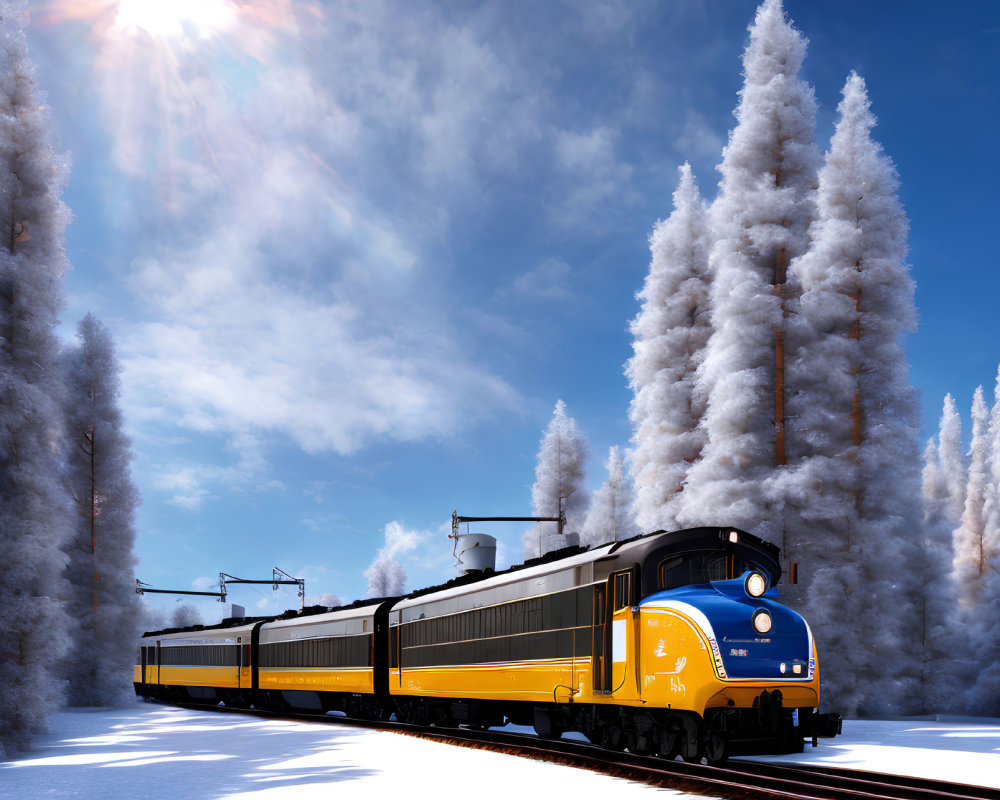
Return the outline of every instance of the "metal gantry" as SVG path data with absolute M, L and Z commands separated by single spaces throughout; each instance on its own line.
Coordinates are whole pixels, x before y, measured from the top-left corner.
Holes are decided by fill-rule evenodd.
M 207 596 L 219 598 L 219 602 L 225 602 L 228 593 L 227 584 L 271 584 L 274 591 L 278 590 L 279 585 L 296 585 L 298 589 L 297 595 L 300 599 L 300 608 L 304 608 L 305 592 L 305 579 L 293 577 L 279 568 L 273 567 L 271 580 L 255 580 L 238 578 L 223 572 L 219 572 L 219 592 L 213 592 L 186 590 L 168 590 L 152 588 L 147 584 L 136 578 L 136 593 L 141 594 L 150 593 Z
M 273 567 L 271 580 L 262 580 L 242 579 L 220 572 L 220 587 L 225 594 L 227 584 L 271 584 L 274 591 L 278 590 L 279 585 L 298 585 L 297 595 L 300 599 L 300 608 L 304 608 L 305 592 L 305 580 L 301 578 L 294 578 L 279 568 Z

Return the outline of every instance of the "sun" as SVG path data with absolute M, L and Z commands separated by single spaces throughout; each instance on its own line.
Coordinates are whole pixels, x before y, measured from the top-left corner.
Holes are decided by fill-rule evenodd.
M 114 25 L 116 29 L 134 34 L 140 30 L 155 38 L 169 38 L 187 34 L 204 38 L 227 28 L 236 20 L 237 8 L 230 0 L 119 0 Z

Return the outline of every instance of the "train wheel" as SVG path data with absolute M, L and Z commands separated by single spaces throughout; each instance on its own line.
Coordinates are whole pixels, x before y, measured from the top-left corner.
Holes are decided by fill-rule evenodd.
M 671 725 L 661 728 L 659 731 L 657 747 L 657 752 L 661 757 L 672 760 L 679 754 L 681 741 L 679 731 L 675 726 Z
M 556 718 L 555 720 L 555 714 L 549 710 L 544 708 L 536 708 L 534 711 L 533 722 L 533 726 L 537 735 L 542 738 L 559 739 L 564 731 Z
M 626 737 L 620 725 L 612 722 L 606 722 L 600 729 L 599 736 L 600 742 L 600 746 L 606 749 L 618 751 L 625 749 L 626 743 Z
M 720 731 L 710 728 L 706 733 L 705 739 L 703 743 L 703 753 L 706 760 L 709 765 L 719 765 L 726 761 L 728 755 L 727 750 L 727 743 L 725 737 Z

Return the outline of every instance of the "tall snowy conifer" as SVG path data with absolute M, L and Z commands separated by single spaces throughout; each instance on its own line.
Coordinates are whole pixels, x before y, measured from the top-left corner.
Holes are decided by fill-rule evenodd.
M 954 400 L 951 394 L 946 394 L 943 405 L 938 441 L 938 454 L 942 480 L 945 491 L 944 501 L 945 505 L 944 512 L 947 518 L 957 525 L 962 516 L 966 503 L 967 471 L 964 461 L 962 439 L 961 418 Z M 978 400 L 985 418 L 986 409 L 982 399 L 981 387 L 978 391 Z
M 962 694 L 972 676 L 967 670 L 969 641 L 966 628 L 961 622 L 958 611 L 958 589 L 953 571 L 947 567 L 954 559 L 953 532 L 966 494 L 965 473 L 961 443 L 961 421 L 952 396 L 945 397 L 937 447 L 932 440 L 927 446 L 923 476 L 924 500 L 921 597 L 917 601 L 922 621 L 922 639 L 923 645 L 920 689 L 924 712 L 945 712 L 961 707 Z M 976 393 L 973 408 L 973 448 L 985 433 L 987 412 L 980 387 Z M 967 505 L 967 515 L 974 511 Z
M 118 403 L 120 391 L 120 369 L 110 331 L 90 313 L 78 324 L 78 345 L 64 352 L 67 483 L 77 512 L 74 535 L 67 544 L 68 611 L 74 622 L 71 633 L 73 645 L 66 667 L 71 705 L 112 705 L 122 701 L 131 691 L 130 667 L 134 662 L 134 650 L 141 621 L 141 604 L 134 588 L 135 510 L 140 500 L 130 474 L 131 447 L 122 429 L 123 423 Z
M 710 213 L 714 243 L 708 258 L 713 280 L 711 292 L 713 330 L 699 374 L 699 390 L 708 398 L 704 422 L 707 439 L 701 459 L 690 468 L 686 489 L 681 493 L 678 520 L 683 525 L 737 525 L 782 545 L 781 498 L 767 497 L 767 481 L 776 466 L 785 465 L 783 368 L 788 264 L 806 248 L 818 159 L 814 138 L 816 105 L 812 88 L 797 76 L 806 52 L 806 41 L 786 18 L 780 0 L 766 0 L 757 11 L 743 59 L 744 84 L 735 114 L 738 122 L 722 155 L 720 191 Z
M 405 589 L 406 579 L 406 572 L 402 565 L 394 559 L 385 551 L 380 551 L 376 558 L 364 574 L 368 582 L 368 596 L 373 597 L 388 597 L 402 595 Z
M 936 438 L 932 437 L 927 443 L 924 452 L 923 483 L 923 500 L 925 525 L 944 525 L 947 490 L 941 471 L 940 462 Z
M 44 729 L 46 716 L 62 702 L 63 688 L 56 671 L 67 644 L 67 618 L 60 600 L 66 559 L 62 549 L 71 527 L 69 504 L 61 481 L 61 421 L 58 343 L 54 330 L 62 297 L 61 278 L 68 267 L 62 237 L 70 214 L 58 197 L 68 174 L 67 162 L 53 153 L 48 110 L 42 105 L 22 28 L 27 16 L 26 3 L 0 3 L 0 566 L 0 757 L 26 747 L 30 731 Z
M 533 516 L 558 517 L 561 509 L 566 519 L 565 534 L 579 534 L 584 521 L 589 499 L 583 488 L 585 469 L 586 445 L 575 420 L 567 415 L 565 403 L 560 399 L 555 406 L 554 413 L 541 441 L 535 473 L 536 479 L 532 489 Z M 557 523 L 544 522 L 525 532 L 522 538 L 525 558 L 535 557 L 569 544 L 575 537 L 559 537 Z
M 862 619 L 861 637 L 868 649 L 868 666 L 880 675 L 869 683 L 863 710 L 870 714 L 919 712 L 914 682 L 919 679 L 919 660 L 900 659 L 886 669 L 885 652 L 905 653 L 913 631 L 921 626 L 917 612 L 922 582 L 919 496 L 921 492 L 920 455 L 917 443 L 920 402 L 909 380 L 903 337 L 915 328 L 914 286 L 906 264 L 909 225 L 898 197 L 898 179 L 895 167 L 869 133 L 875 124 L 863 79 L 852 73 L 845 86 L 837 134 L 845 134 L 844 201 L 852 201 L 855 235 L 843 245 L 855 249 L 859 274 L 859 321 L 858 406 L 860 441 L 858 448 L 859 486 L 858 504 L 862 559 L 869 611 Z M 841 214 L 851 214 L 847 205 L 840 205 Z M 831 158 L 838 146 L 835 140 L 831 146 Z
M 801 295 L 795 334 L 806 331 L 792 372 L 803 388 L 792 407 L 806 416 L 797 422 L 803 433 L 795 448 L 802 465 L 785 478 L 785 497 L 795 496 L 785 516 L 795 521 L 792 557 L 821 557 L 824 550 L 841 553 L 845 595 L 839 598 L 831 585 L 838 582 L 836 567 L 818 574 L 808 589 L 810 614 L 815 614 L 817 629 L 827 631 L 825 674 L 834 690 L 832 699 L 844 713 L 902 713 L 918 701 L 919 659 L 884 661 L 885 652 L 907 652 L 902 645 L 920 625 L 922 567 L 919 510 L 914 500 L 922 491 L 917 445 L 918 409 L 915 391 L 909 383 L 902 336 L 914 326 L 913 287 L 906 265 L 908 223 L 897 196 L 898 180 L 893 165 L 870 135 L 875 122 L 862 78 L 852 72 L 844 88 L 837 127 L 818 182 L 817 213 L 808 254 L 792 264 L 793 278 Z M 846 656 L 842 645 L 852 640 L 863 645 Z M 809 380 L 808 370 L 837 373 Z M 821 528 L 816 524 L 824 512 L 828 516 Z M 825 534 L 812 538 L 817 527 Z M 838 657 L 852 662 L 836 664 Z
M 804 603 L 816 631 L 824 670 L 824 704 L 847 714 L 902 710 L 907 699 L 916 702 L 920 660 L 897 660 L 886 670 L 882 653 L 901 651 L 903 632 L 920 628 L 920 521 L 914 498 L 920 496 L 916 395 L 908 381 L 901 336 L 914 325 L 913 287 L 905 265 L 907 222 L 896 195 L 898 183 L 893 165 L 869 135 L 875 123 L 862 78 L 852 73 L 845 86 L 835 133 L 819 175 L 808 251 L 792 261 L 789 271 L 787 401 L 787 466 L 768 476 L 765 494 L 782 507 L 785 558 L 803 563 L 802 586 L 787 593 L 792 602 Z
M 994 403 L 990 412 L 988 430 L 986 435 L 988 452 L 985 457 L 989 477 L 986 487 L 983 510 L 983 532 L 981 550 L 982 573 L 984 574 L 992 567 L 1000 567 L 996 560 L 1000 557 L 1000 368 L 998 370 L 994 393 Z
M 972 663 L 981 667 L 981 671 L 966 697 L 966 709 L 972 713 L 1000 716 L 1000 371 L 998 371 L 995 393 L 995 401 L 990 412 L 987 435 L 988 452 L 985 457 L 989 478 L 986 484 L 983 511 L 983 531 L 977 555 L 975 546 L 969 556 L 974 568 L 967 571 L 966 575 L 977 583 L 976 606 L 965 610 L 970 628 L 970 636 L 976 647 Z M 973 452 L 973 465 L 977 458 Z
M 607 465 L 608 479 L 594 492 L 581 533 L 581 544 L 593 545 L 630 538 L 639 532 L 633 520 L 632 508 L 633 504 L 632 493 L 624 471 L 621 455 L 618 446 L 614 446 L 609 449 Z
M 650 238 L 651 267 L 639 297 L 643 306 L 631 326 L 634 354 L 625 368 L 634 396 L 630 409 L 635 447 L 631 462 L 636 491 L 636 520 L 640 530 L 675 530 L 678 504 L 690 465 L 699 459 L 704 443 L 704 430 L 699 426 L 705 409 L 705 397 L 697 391 L 696 377 L 711 331 L 708 264 L 707 212 L 688 163 L 679 168 L 680 180 L 673 196 L 674 209 L 669 218 L 657 224 Z
M 985 508 L 987 493 L 990 489 L 989 414 L 981 386 L 976 388 L 972 410 L 972 420 L 973 428 L 967 486 L 960 521 L 956 521 L 953 514 L 949 514 L 949 521 L 953 523 L 955 576 L 958 587 L 960 606 L 967 611 L 974 609 L 978 601 L 985 564 L 984 554 Z M 946 496 L 950 501 L 954 493 L 950 492 Z

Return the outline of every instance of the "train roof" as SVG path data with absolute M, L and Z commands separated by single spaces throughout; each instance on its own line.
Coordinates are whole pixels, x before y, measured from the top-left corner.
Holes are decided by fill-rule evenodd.
M 459 576 L 444 583 L 416 590 L 397 598 L 367 598 L 336 607 L 313 606 L 298 610 L 289 610 L 279 615 L 225 619 L 216 624 L 169 628 L 145 633 L 144 637 L 203 631 L 212 631 L 245 626 L 260 622 L 269 623 L 376 606 L 388 600 L 398 600 L 396 607 L 440 593 L 447 593 L 487 581 L 496 585 L 537 575 L 544 574 L 616 556 L 627 560 L 642 561 L 646 555 L 663 546 L 680 546 L 717 539 L 726 540 L 734 532 L 742 544 L 765 552 L 772 558 L 778 571 L 774 583 L 780 574 L 779 550 L 777 546 L 743 530 L 733 527 L 700 527 L 672 531 L 660 530 L 635 536 L 627 539 L 589 546 L 574 545 L 556 550 L 499 571 L 488 570 Z
M 369 606 L 376 606 L 390 598 L 366 598 L 352 603 L 334 607 L 318 606 L 308 606 L 299 610 L 293 609 L 287 610 L 278 615 L 227 618 L 217 623 L 209 625 L 196 625 L 184 627 L 175 627 L 145 632 L 143 638 L 154 636 L 163 636 L 171 634 L 221 630 L 246 626 L 261 622 L 265 623 L 297 619 L 335 612 L 355 610 Z
M 752 534 L 734 527 L 702 527 L 671 531 L 661 530 L 632 537 L 628 539 L 590 546 L 574 546 L 561 549 L 498 572 L 489 571 L 459 577 L 445 583 L 408 593 L 392 608 L 399 609 L 451 596 L 466 594 L 462 589 L 472 591 L 514 584 L 533 577 L 547 575 L 587 564 L 615 561 L 627 564 L 644 562 L 649 555 L 664 548 L 683 548 L 687 545 L 707 544 L 713 541 L 731 541 L 730 535 L 735 533 L 741 545 L 765 552 L 774 562 L 776 570 L 775 583 L 780 572 L 778 558 L 779 548 Z

